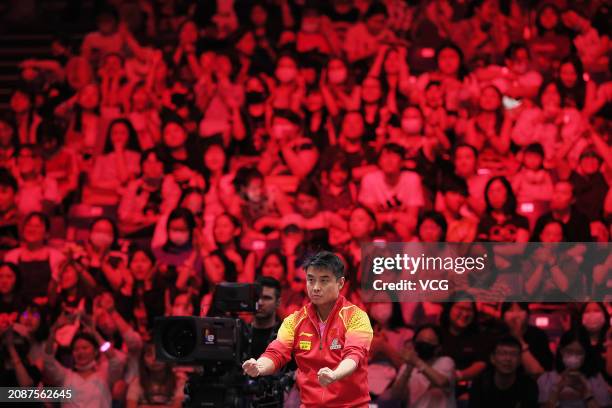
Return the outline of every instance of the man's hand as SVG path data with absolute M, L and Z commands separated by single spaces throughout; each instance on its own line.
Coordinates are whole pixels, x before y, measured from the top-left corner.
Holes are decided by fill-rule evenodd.
M 260 368 L 256 360 L 252 358 L 243 363 L 242 367 L 245 373 L 251 377 L 256 377 L 260 376 L 261 373 Z
M 327 367 L 324 367 L 318 371 L 318 379 L 320 384 L 325 387 L 337 380 L 337 376 L 333 370 Z

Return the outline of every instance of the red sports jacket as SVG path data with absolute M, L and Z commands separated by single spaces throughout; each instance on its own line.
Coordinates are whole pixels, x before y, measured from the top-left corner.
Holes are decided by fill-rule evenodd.
M 318 318 L 313 304 L 310 303 L 284 319 L 276 339 L 268 347 L 263 355 L 273 361 L 277 370 L 287 363 L 293 353 L 298 367 L 297 382 L 303 407 L 367 407 L 370 400 L 367 373 L 367 362 L 369 349 L 373 334 L 369 319 L 365 312 L 346 300 L 343 296 L 339 297 L 329 316 L 323 333 L 319 333 Z M 322 368 L 327 367 L 333 370 L 347 357 L 357 362 L 357 369 L 350 375 L 325 387 L 319 384 L 317 372 Z

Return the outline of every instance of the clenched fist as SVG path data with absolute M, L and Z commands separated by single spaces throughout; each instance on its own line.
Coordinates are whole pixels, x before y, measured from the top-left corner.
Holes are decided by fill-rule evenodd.
M 318 371 L 318 379 L 320 384 L 325 387 L 337 380 L 335 372 L 329 368 L 325 367 Z
M 255 359 L 251 358 L 243 363 L 242 367 L 245 373 L 251 377 L 258 377 L 261 373 L 260 367 Z

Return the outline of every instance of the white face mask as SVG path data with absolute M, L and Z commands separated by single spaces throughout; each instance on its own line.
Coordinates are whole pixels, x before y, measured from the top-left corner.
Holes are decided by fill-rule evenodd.
M 583 314 L 582 322 L 586 329 L 590 332 L 596 332 L 600 330 L 604 326 L 605 322 L 605 315 L 601 312 L 588 312 Z
M 563 354 L 563 362 L 567 369 L 572 370 L 578 370 L 582 365 L 584 360 L 584 356 L 579 354 L 567 353 L 568 354 Z
M 110 234 L 99 232 L 92 232 L 90 235 L 90 240 L 93 245 L 97 247 L 107 247 L 111 245 L 113 241 L 113 236 Z
M 422 123 L 420 119 L 416 118 L 404 118 L 406 119 L 402 119 L 401 123 L 402 129 L 403 131 L 409 134 L 419 134 L 421 131 L 422 127 Z
M 372 319 L 380 324 L 384 325 L 384 324 L 388 323 L 391 318 L 392 314 L 392 305 L 389 303 L 378 303 L 380 304 L 375 304 L 371 306 L 370 313 Z
M 189 234 L 188 232 L 180 231 L 170 230 L 168 236 L 169 240 L 174 244 L 177 246 L 182 246 L 186 244 L 189 240 Z

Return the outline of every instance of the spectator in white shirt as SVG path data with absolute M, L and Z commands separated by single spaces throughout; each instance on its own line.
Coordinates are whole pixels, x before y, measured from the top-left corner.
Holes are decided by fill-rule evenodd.
M 385 223 L 394 225 L 398 233 L 404 240 L 409 240 L 413 233 L 420 208 L 424 206 L 424 200 L 421 181 L 420 177 L 415 173 L 410 171 L 402 171 L 402 165 L 404 153 L 404 147 L 394 143 L 388 143 L 383 148 L 379 157 L 379 170 L 364 176 L 362 182 L 358 199 L 360 203 L 374 211 L 380 225 Z

